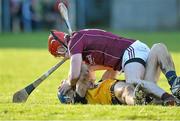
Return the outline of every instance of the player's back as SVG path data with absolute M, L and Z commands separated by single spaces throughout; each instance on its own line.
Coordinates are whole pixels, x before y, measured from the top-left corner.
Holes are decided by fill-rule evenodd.
M 74 35 L 72 39 L 71 38 L 71 43 L 69 47 L 70 48 L 70 52 L 71 54 L 82 53 L 83 59 L 86 62 L 92 65 L 101 65 L 113 68 L 115 70 L 119 70 L 121 69 L 122 57 L 126 48 L 128 48 L 134 41 L 135 40 L 125 38 L 112 34 L 111 32 L 107 32 L 103 30 L 95 29 L 85 29 L 74 33 Z

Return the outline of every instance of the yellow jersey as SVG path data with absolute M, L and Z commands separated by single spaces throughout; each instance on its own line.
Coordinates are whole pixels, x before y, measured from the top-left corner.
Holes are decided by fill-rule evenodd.
M 114 84 L 118 81 L 117 80 L 107 79 L 109 80 L 105 80 L 101 82 L 100 83 L 96 88 L 91 89 L 90 88 L 87 92 L 85 97 L 87 101 L 88 104 L 105 104 L 103 105 L 107 104 L 117 104 L 117 100 L 115 98 L 114 91 L 114 89 L 112 89 L 113 85 L 116 85 Z M 114 99 L 115 99 L 115 103 L 114 102 L 113 98 Z

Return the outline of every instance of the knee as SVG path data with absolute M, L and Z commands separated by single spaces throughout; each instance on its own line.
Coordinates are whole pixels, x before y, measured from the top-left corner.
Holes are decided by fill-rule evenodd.
M 149 57 L 150 55 L 149 60 L 150 58 L 152 62 L 154 60 L 155 62 L 156 58 L 158 58 L 160 56 L 165 54 L 166 52 L 167 54 L 167 48 L 165 44 L 161 43 L 157 43 L 153 45 L 150 52 Z
M 152 49 L 153 50 L 157 52 L 157 53 L 161 52 L 165 50 L 167 50 L 167 48 L 165 44 L 163 43 L 155 43 L 157 44 L 153 44 Z

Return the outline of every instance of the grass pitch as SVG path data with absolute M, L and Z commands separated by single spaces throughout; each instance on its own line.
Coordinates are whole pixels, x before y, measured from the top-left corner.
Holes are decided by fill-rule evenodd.
M 18 104 L 12 103 L 12 95 L 17 91 L 23 88 L 30 83 L 36 79 L 59 61 L 53 57 L 48 53 L 47 47 L 47 43 L 48 31 L 43 33 L 30 33 L 12 34 L 8 33 L 4 34 L 0 34 L 0 120 L 180 120 L 180 107 L 168 107 L 148 105 L 149 106 L 137 106 L 107 105 L 63 105 L 59 103 L 57 96 L 57 89 L 59 84 L 61 80 L 67 78 L 68 72 L 69 62 L 67 62 L 63 65 L 42 83 L 29 97 L 26 103 Z M 173 57 L 178 75 L 180 75 L 180 32 L 170 32 L 148 33 L 125 33 L 113 32 L 126 37 L 138 39 L 143 41 L 150 46 L 156 42 L 162 42 L 166 44 L 171 53 Z M 169 92 L 169 87 L 166 80 L 164 76 L 162 75 L 158 84 L 164 89 Z M 98 72 L 96 77 L 100 78 L 102 72 Z

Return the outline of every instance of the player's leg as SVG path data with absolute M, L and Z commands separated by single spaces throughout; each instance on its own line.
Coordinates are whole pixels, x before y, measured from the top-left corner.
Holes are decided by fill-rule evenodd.
M 144 87 L 146 92 L 151 93 L 158 97 L 161 97 L 165 92 L 165 91 L 156 85 L 157 84 L 151 81 L 144 80 L 142 77 L 144 73 L 145 70 L 143 66 L 138 63 L 132 62 L 134 63 L 130 63 L 126 65 L 125 70 L 125 76 L 127 83 L 136 84 L 142 83 Z M 132 69 L 134 70 L 136 71 L 132 71 Z
M 147 67 L 146 69 L 146 73 L 148 73 L 144 76 L 149 80 L 152 80 L 156 82 L 158 79 L 153 75 L 159 75 L 159 70 L 160 68 L 165 75 L 167 75 L 165 74 L 169 71 L 175 71 L 174 62 L 173 64 L 172 58 L 167 50 L 166 46 L 164 44 L 160 43 L 153 45 L 149 54 L 146 66 Z M 175 74 L 174 77 L 177 77 Z
M 145 70 L 145 66 L 150 50 L 146 45 L 138 41 L 137 41 L 128 48 L 125 52 L 123 58 L 123 65 L 122 65 L 124 68 L 125 76 L 127 83 L 135 84 L 142 83 L 147 92 L 155 94 L 157 97 L 161 97 L 165 92 L 164 90 L 159 87 L 154 83 L 151 81 L 145 81 L 144 78 Z
M 153 76 L 150 74 L 152 74 L 155 69 L 156 71 L 156 67 L 159 68 L 159 66 L 166 77 L 170 86 L 171 86 L 171 90 L 174 95 L 180 98 L 180 78 L 178 77 L 177 77 L 174 65 L 174 63 L 170 54 L 167 49 L 167 48 L 164 44 L 160 43 L 158 44 L 153 45 L 153 46 L 150 53 L 150 57 L 148 59 L 149 64 L 147 64 L 147 68 L 148 68 L 146 73 L 147 73 L 145 77 L 145 78 L 149 79 Z
M 146 67 L 144 79 L 145 80 L 153 81 L 155 83 L 157 83 L 158 79 L 159 80 L 161 69 L 160 71 L 160 66 L 158 62 L 157 55 L 156 56 L 157 51 L 156 53 L 152 47 L 148 57 L 146 64 Z
M 94 79 L 91 78 L 94 78 L 93 72 L 90 71 L 88 65 L 87 65 L 83 63 L 81 66 L 81 72 L 80 77 L 76 85 L 76 93 L 81 97 L 85 97 L 85 95 L 88 89 L 93 88 L 94 88 Z
M 174 68 L 173 63 L 172 63 L 168 65 L 167 66 L 167 59 L 161 57 L 164 57 L 169 58 L 168 60 L 173 60 L 169 56 L 167 52 L 164 47 L 161 47 L 165 45 L 161 44 L 154 44 L 150 51 L 146 64 L 146 67 L 145 76 L 144 80 L 156 82 L 155 83 L 158 81 L 160 74 L 160 70 L 161 70 L 160 68 L 162 64 L 163 66 L 164 67 L 169 69 L 173 69 Z M 166 92 L 167 93 L 164 93 L 161 97 L 157 97 L 166 103 L 172 103 L 174 102 L 174 98 L 171 96 L 173 95 L 171 95 Z M 164 61 L 165 62 L 160 62 L 160 61 Z
M 106 70 L 102 76 L 101 80 L 102 78 L 102 80 L 111 79 L 116 79 L 117 76 L 119 72 L 112 70 Z
M 131 105 L 135 105 L 134 96 L 133 97 L 134 90 L 134 86 L 132 84 L 128 84 L 124 82 L 120 82 L 120 81 L 116 83 L 114 87 L 114 92 L 117 99 L 123 104 Z
M 146 93 L 144 93 L 144 89 L 143 85 L 139 84 L 135 86 L 132 84 L 131 84 L 124 82 L 120 81 L 116 83 L 114 87 L 114 92 L 116 97 L 122 104 L 133 105 L 142 105 L 146 104 Z

